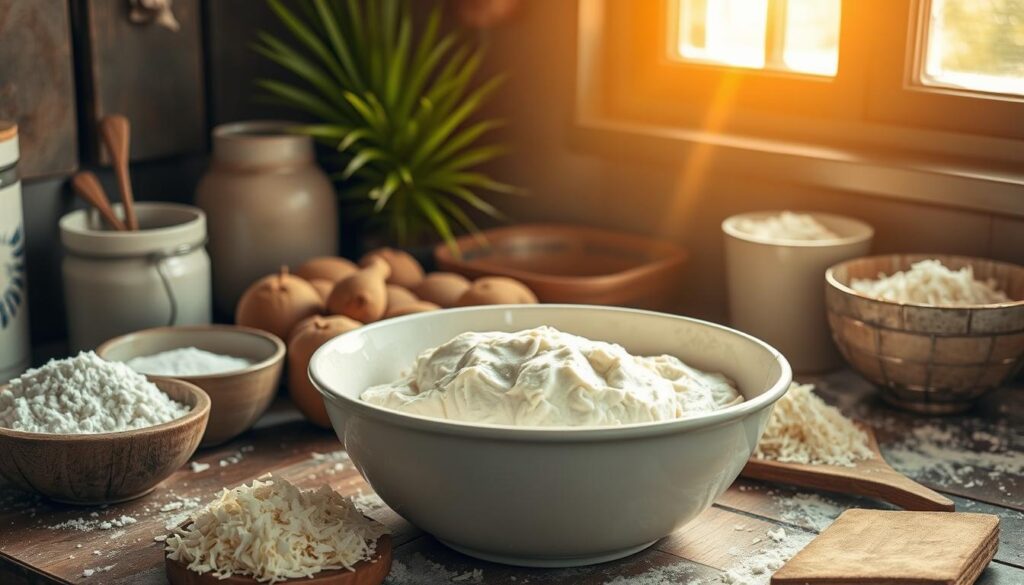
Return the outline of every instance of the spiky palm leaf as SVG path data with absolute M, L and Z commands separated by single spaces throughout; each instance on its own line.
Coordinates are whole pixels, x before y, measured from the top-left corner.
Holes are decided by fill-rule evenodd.
M 479 85 L 473 82 L 482 60 L 482 52 L 453 33 L 440 34 L 440 10 L 435 7 L 422 30 L 415 30 L 407 0 L 304 0 L 297 2 L 267 1 L 293 38 L 291 44 L 267 33 L 260 33 L 255 50 L 295 74 L 303 82 L 299 85 L 272 79 L 259 80 L 259 85 L 276 101 L 310 114 L 319 121 L 301 130 L 336 148 L 340 156 L 337 177 L 346 196 L 365 205 L 374 216 L 385 219 L 399 243 L 406 243 L 425 231 L 433 231 L 454 248 L 454 225 L 475 234 L 479 231 L 466 209 L 473 209 L 498 218 L 502 214 L 481 196 L 481 192 L 511 193 L 517 190 L 473 169 L 505 153 L 502 145 L 481 145 L 484 136 L 502 123 L 497 120 L 473 121 L 481 106 L 502 81 L 496 76 Z

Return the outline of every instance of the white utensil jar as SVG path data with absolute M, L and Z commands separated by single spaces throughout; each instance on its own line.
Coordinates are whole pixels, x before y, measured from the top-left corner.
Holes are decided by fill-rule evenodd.
M 94 210 L 79 210 L 65 215 L 60 221 L 61 238 L 65 253 L 62 267 L 70 346 L 73 351 L 92 349 L 107 339 L 140 329 L 164 325 L 205 324 L 211 321 L 211 288 L 210 261 L 206 251 L 206 218 L 201 210 L 191 206 L 163 203 L 139 203 L 135 206 L 140 228 L 137 232 L 109 230 Z
M 723 222 L 730 317 L 732 326 L 770 343 L 785 356 L 796 373 L 820 373 L 836 368 L 841 364 L 840 356 L 832 341 L 825 310 L 825 273 L 830 266 L 839 262 L 868 254 L 873 236 L 873 229 L 863 222 L 842 216 L 814 212 L 809 215 L 837 235 L 835 239 L 811 241 L 789 240 L 770 240 L 749 234 L 737 227 L 745 219 L 764 219 L 780 212 L 755 212 L 732 216 Z
M 17 169 L 19 150 L 17 127 L 14 123 L 0 121 L 0 385 L 21 374 L 29 366 L 30 354 L 29 325 L 25 254 L 25 237 L 23 221 L 20 180 Z

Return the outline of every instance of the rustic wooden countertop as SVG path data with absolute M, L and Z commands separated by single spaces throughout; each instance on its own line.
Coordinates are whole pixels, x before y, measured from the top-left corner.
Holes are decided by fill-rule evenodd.
M 382 505 L 347 459 L 334 435 L 305 424 L 286 400 L 281 399 L 254 429 L 228 445 L 198 452 L 192 461 L 211 466 L 199 472 L 187 465 L 143 499 L 102 508 L 84 508 L 54 504 L 0 482 L 0 584 L 165 584 L 162 544 L 154 540 L 191 509 L 210 500 L 221 488 L 239 484 L 271 471 L 305 488 L 327 483 L 343 494 L 360 496 L 356 501 L 393 531 L 396 550 L 389 585 L 433 585 L 441 583 L 520 584 L 616 584 L 719 583 L 721 575 L 758 548 L 769 530 L 784 529 L 788 534 L 808 539 L 847 507 L 885 508 L 878 502 L 739 479 L 703 516 L 641 553 L 610 563 L 575 569 L 523 569 L 482 562 L 451 551 Z M 990 395 L 969 415 L 941 418 L 919 417 L 891 409 L 878 400 L 872 387 L 850 371 L 813 379 L 822 395 L 851 415 L 875 425 L 884 455 L 897 469 L 954 499 L 958 510 L 996 514 L 1002 519 L 999 552 L 977 583 L 987 585 L 1019 585 L 1024 583 L 1024 473 L 1024 386 L 1009 387 Z

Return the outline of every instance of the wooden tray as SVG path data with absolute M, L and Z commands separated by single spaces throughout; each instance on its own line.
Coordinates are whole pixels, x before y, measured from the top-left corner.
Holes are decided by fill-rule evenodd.
M 343 569 L 320 572 L 308 578 L 297 578 L 278 582 L 287 585 L 380 585 L 389 573 L 392 562 L 392 542 L 389 534 L 380 536 L 377 545 L 377 554 L 374 559 L 361 561 L 355 565 L 353 571 Z M 197 573 L 188 569 L 185 563 L 165 558 L 165 568 L 169 582 L 173 585 L 258 585 L 257 581 L 251 577 L 241 576 L 233 576 L 223 579 L 215 577 L 213 573 Z

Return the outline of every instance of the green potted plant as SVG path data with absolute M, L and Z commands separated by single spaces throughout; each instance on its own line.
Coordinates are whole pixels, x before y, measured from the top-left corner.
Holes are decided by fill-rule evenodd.
M 485 192 L 512 193 L 517 189 L 478 171 L 476 167 L 505 153 L 505 146 L 486 142 L 486 135 L 501 124 L 497 119 L 474 120 L 481 106 L 502 82 L 499 75 L 478 83 L 475 79 L 482 60 L 482 50 L 454 33 L 441 33 L 441 10 L 435 6 L 423 27 L 414 26 L 410 2 L 400 0 L 305 0 L 298 2 L 267 1 L 291 36 L 287 41 L 262 31 L 255 49 L 296 76 L 297 83 L 268 78 L 257 82 L 273 100 L 299 110 L 317 121 L 301 130 L 336 149 L 338 169 L 335 175 L 344 198 L 359 206 L 373 221 L 384 223 L 397 245 L 408 245 L 431 233 L 441 238 L 455 251 L 455 231 L 459 228 L 475 234 L 480 233 L 469 212 L 474 209 L 494 218 L 502 214 L 485 199 Z

